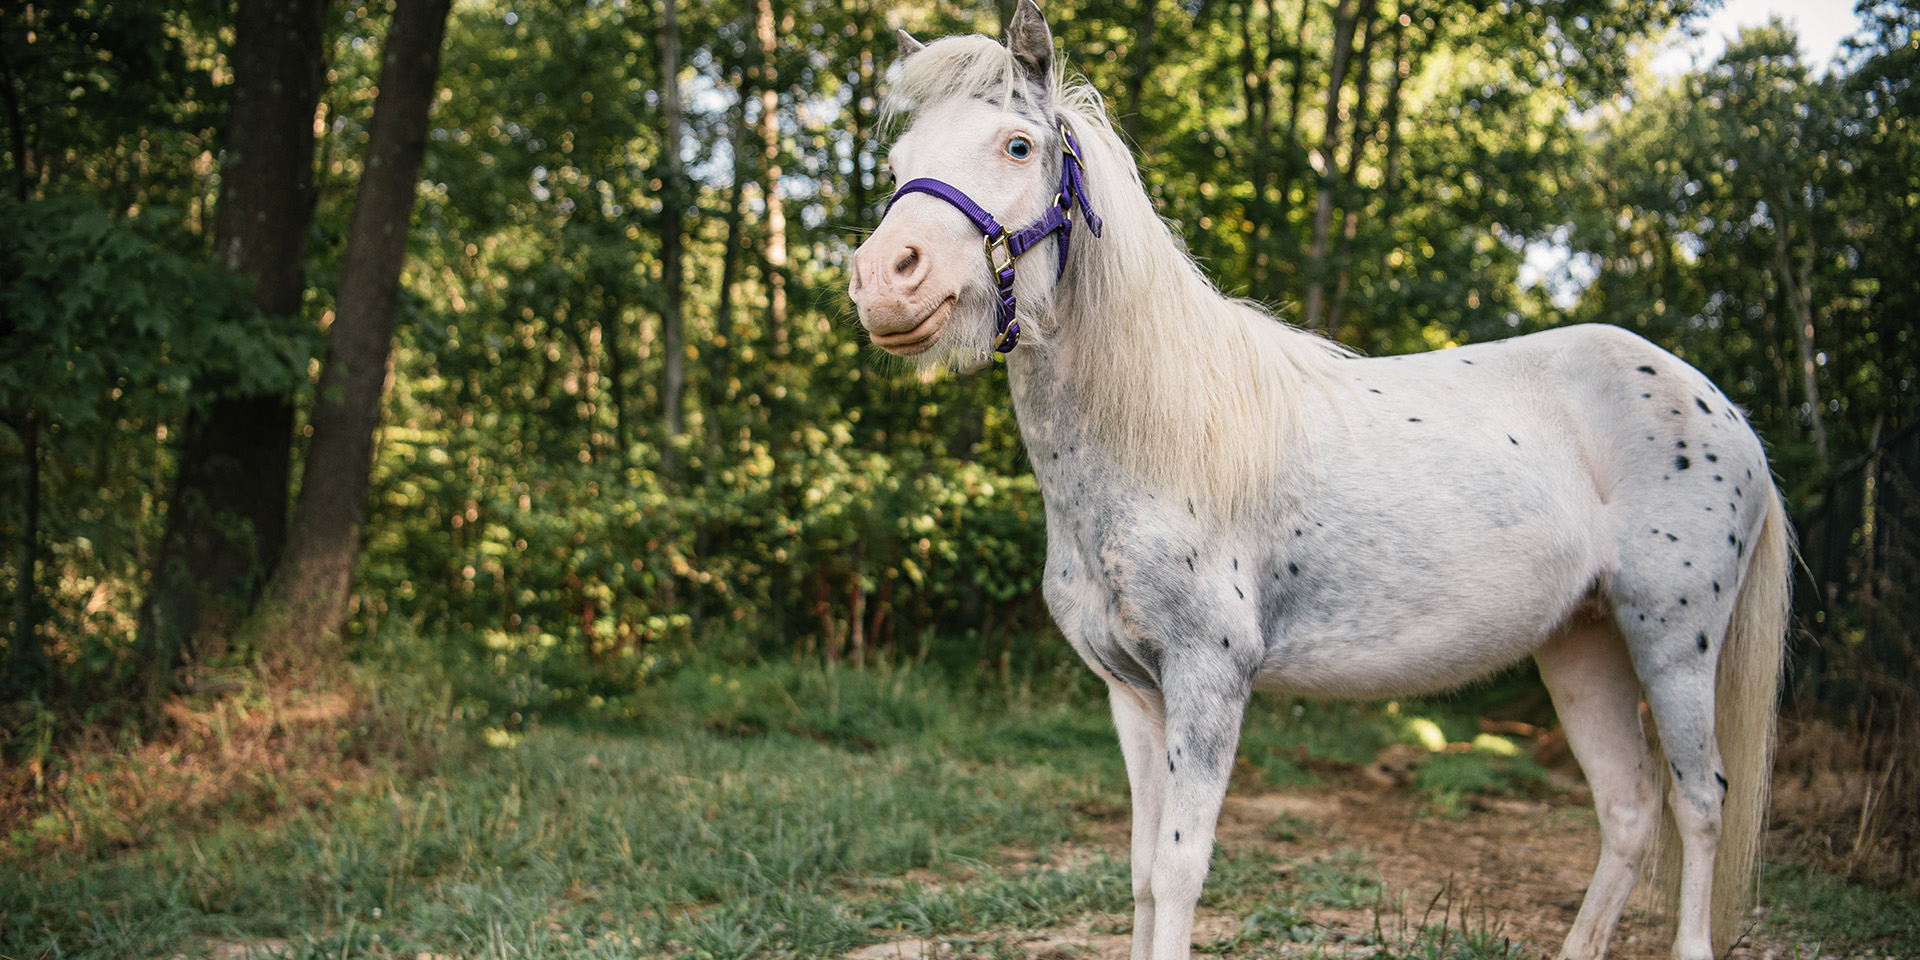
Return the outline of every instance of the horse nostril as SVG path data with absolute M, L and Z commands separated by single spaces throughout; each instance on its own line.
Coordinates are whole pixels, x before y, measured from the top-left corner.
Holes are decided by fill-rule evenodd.
M 905 255 L 895 262 L 894 269 L 897 276 L 907 276 L 919 262 L 920 254 L 918 248 L 908 247 Z

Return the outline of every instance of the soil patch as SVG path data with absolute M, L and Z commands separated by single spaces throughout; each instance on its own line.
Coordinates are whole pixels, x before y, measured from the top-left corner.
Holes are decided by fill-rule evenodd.
M 1433 816 L 1426 801 L 1404 789 L 1363 787 L 1349 783 L 1298 789 L 1235 792 L 1223 806 L 1217 839 L 1227 851 L 1264 850 L 1275 858 L 1274 884 L 1310 885 L 1317 865 L 1346 864 L 1349 870 L 1379 878 L 1381 890 L 1364 905 L 1350 908 L 1315 905 L 1308 886 L 1302 915 L 1322 930 L 1319 942 L 1249 944 L 1222 952 L 1243 929 L 1244 910 L 1202 907 L 1195 916 L 1195 955 L 1366 956 L 1412 942 L 1423 927 L 1465 929 L 1512 941 L 1514 958 L 1551 957 L 1571 925 L 1600 852 L 1597 823 L 1583 791 L 1544 800 L 1477 799 L 1472 813 L 1459 820 Z M 908 939 L 873 945 L 848 955 L 859 960 L 962 960 L 969 957 L 1021 955 L 1038 960 L 1128 960 L 1130 917 L 1099 916 L 1043 930 L 997 930 L 929 939 Z M 1640 892 L 1617 930 L 1608 956 L 1621 960 L 1660 960 L 1668 955 L 1671 935 L 1661 919 L 1648 913 L 1645 892 Z M 1102 824 L 1095 828 L 1094 851 L 1125 857 L 1125 825 Z M 1783 944 L 1750 940 L 1734 950 L 1728 960 L 1754 960 L 1791 955 Z

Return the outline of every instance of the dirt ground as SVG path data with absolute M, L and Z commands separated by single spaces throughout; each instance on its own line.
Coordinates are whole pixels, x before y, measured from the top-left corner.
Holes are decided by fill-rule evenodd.
M 1371 909 L 1306 908 L 1306 916 L 1329 931 L 1323 944 L 1262 944 L 1258 950 L 1286 955 L 1370 956 L 1379 949 L 1378 941 L 1361 942 L 1378 929 L 1390 948 L 1424 926 L 1491 931 L 1516 943 L 1513 958 L 1551 957 L 1572 923 L 1599 853 L 1597 823 L 1582 789 L 1547 801 L 1485 800 L 1465 819 L 1451 820 L 1424 813 L 1421 800 L 1405 790 L 1347 785 L 1251 792 L 1238 790 L 1225 801 L 1218 838 L 1226 849 L 1264 846 L 1280 859 L 1275 884 L 1292 882 L 1290 864 L 1329 859 L 1345 848 L 1365 853 L 1364 869 L 1377 869 L 1386 890 L 1380 917 Z M 981 931 L 963 940 L 1011 940 L 1033 960 L 1128 960 L 1127 917 L 1097 917 L 1042 931 Z M 1622 960 L 1658 960 L 1667 956 L 1670 935 L 1645 910 L 1644 891 L 1637 894 L 1615 934 L 1608 956 Z M 944 960 L 968 956 L 944 937 L 938 943 L 912 939 L 874 945 L 848 955 L 853 960 Z M 1238 930 L 1242 919 L 1233 912 L 1201 907 L 1193 938 L 1197 956 L 1214 956 L 1202 947 Z M 1794 955 L 1788 945 L 1748 939 L 1727 960 L 1763 960 Z M 1272 840 L 1267 827 L 1288 814 L 1310 823 L 1292 840 Z M 1125 856 L 1124 823 L 1111 824 L 1111 854 Z

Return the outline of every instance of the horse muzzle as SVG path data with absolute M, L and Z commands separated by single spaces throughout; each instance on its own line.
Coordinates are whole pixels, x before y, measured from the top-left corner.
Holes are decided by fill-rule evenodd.
M 912 300 L 892 304 L 857 305 L 863 326 L 867 329 L 874 344 L 896 355 L 911 356 L 920 354 L 931 348 L 937 341 L 952 313 L 957 297 L 950 295 L 925 312 L 914 312 Z

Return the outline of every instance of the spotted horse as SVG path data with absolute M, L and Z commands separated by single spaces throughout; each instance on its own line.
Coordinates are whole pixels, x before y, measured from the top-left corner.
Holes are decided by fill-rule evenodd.
M 1788 603 L 1790 535 L 1760 441 L 1741 411 L 1697 369 L 1634 334 L 1611 326 L 1579 326 L 1415 356 L 1364 359 L 1214 289 L 1152 207 L 1133 159 L 1089 84 L 1062 81 L 1049 29 L 1033 0 L 1021 0 L 1003 41 L 964 35 L 923 45 L 902 33 L 903 58 L 886 102 L 899 134 L 886 163 L 900 185 L 882 222 L 854 255 L 849 293 L 872 343 L 931 369 L 973 369 L 1003 355 L 1013 408 L 1044 499 L 1048 541 L 1043 591 L 1054 618 L 1083 660 L 1106 681 L 1131 785 L 1134 960 L 1184 959 L 1247 702 L 1255 688 L 1329 697 L 1389 697 L 1447 689 L 1533 656 L 1593 791 L 1603 845 L 1588 891 L 1559 956 L 1601 958 L 1662 823 L 1662 786 L 1681 851 L 1673 957 L 1710 960 L 1750 890 L 1765 798 Z M 1638 707 L 1646 700 L 1663 762 L 1655 761 Z

